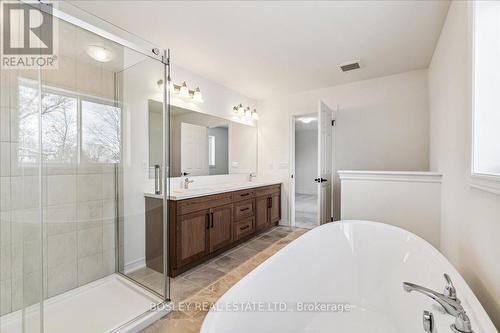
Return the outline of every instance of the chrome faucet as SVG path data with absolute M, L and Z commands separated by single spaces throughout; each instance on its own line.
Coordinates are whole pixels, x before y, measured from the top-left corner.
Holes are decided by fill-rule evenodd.
M 455 317 L 455 324 L 451 326 L 453 331 L 459 333 L 473 333 L 471 326 L 470 320 L 461 304 L 461 302 L 457 297 L 456 290 L 448 274 L 444 273 L 444 277 L 447 283 L 444 290 L 443 294 L 437 292 L 422 286 L 421 286 L 408 282 L 403 282 L 403 288 L 406 292 L 410 292 L 414 291 L 419 292 L 431 298 L 441 305 L 447 313 Z
M 183 184 L 184 189 L 189 189 L 189 184 L 194 182 L 194 180 L 189 180 L 189 179 L 187 176 L 184 180 Z
M 252 182 L 253 178 L 255 178 L 258 176 L 254 173 L 250 173 L 249 178 L 249 182 Z

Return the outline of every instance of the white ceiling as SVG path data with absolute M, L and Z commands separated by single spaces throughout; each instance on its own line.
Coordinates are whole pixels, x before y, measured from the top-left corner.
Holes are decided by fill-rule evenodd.
M 407 1 L 203 1 L 72 1 L 76 5 L 161 47 L 172 49 L 172 63 L 183 67 L 253 98 L 259 99 L 403 72 L 428 67 L 448 9 L 449 2 L 433 0 Z M 361 60 L 362 69 L 343 74 L 336 65 L 349 60 Z

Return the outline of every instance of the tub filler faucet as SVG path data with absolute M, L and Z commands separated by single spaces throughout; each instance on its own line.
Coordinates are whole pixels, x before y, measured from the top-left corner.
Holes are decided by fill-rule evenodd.
M 447 283 L 442 294 L 422 286 L 421 286 L 408 282 L 403 282 L 403 289 L 407 292 L 411 292 L 413 291 L 421 293 L 431 298 L 443 307 L 447 314 L 449 314 L 455 317 L 455 324 L 450 327 L 455 333 L 473 333 L 470 321 L 460 301 L 457 297 L 456 290 L 448 274 L 444 273 L 444 277 Z

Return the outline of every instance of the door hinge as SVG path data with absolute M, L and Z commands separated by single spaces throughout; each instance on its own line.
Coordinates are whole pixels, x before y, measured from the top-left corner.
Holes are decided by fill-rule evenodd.
M 334 126 L 335 126 L 335 119 L 331 120 L 331 125 Z

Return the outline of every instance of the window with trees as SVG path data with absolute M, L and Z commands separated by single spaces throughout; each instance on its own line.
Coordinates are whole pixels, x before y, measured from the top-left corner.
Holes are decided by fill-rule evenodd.
M 111 102 L 66 91 L 49 87 L 43 87 L 41 99 L 42 114 L 41 118 L 42 150 L 44 162 L 62 164 L 85 162 L 96 163 L 119 163 L 121 151 L 121 109 Z M 28 80 L 21 80 L 19 86 L 18 161 L 25 164 L 36 162 L 39 150 L 39 105 L 40 101 L 36 84 Z

